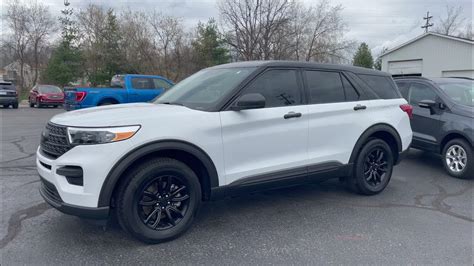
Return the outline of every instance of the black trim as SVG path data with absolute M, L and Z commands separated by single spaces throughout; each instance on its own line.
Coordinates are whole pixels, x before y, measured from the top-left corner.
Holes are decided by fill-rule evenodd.
M 398 152 L 402 152 L 402 144 L 401 139 L 397 131 L 391 126 L 387 124 L 376 124 L 367 129 L 359 138 L 353 150 L 349 161 L 350 163 L 354 163 L 359 153 L 363 146 L 369 139 L 369 137 L 376 133 L 381 132 L 387 133 L 394 137 L 397 143 Z M 395 161 L 399 160 L 398 159 L 398 153 L 393 155 L 397 157 Z
M 109 207 L 99 207 L 97 208 L 85 207 L 64 203 L 60 197 L 54 185 L 46 180 L 40 176 L 42 183 L 39 191 L 41 195 L 47 203 L 56 209 L 66 214 L 72 215 L 84 218 L 93 219 L 107 219 L 109 216 Z
M 397 165 L 403 160 L 407 157 L 410 150 L 409 148 L 404 151 L 400 152 L 399 151 L 398 157 L 394 164 L 395 165 Z
M 131 165 L 145 156 L 155 152 L 158 152 L 164 150 L 176 150 L 188 153 L 199 159 L 205 167 L 209 175 L 209 180 L 203 180 L 207 183 L 201 185 L 206 189 L 210 189 L 219 186 L 218 174 L 213 162 L 207 153 L 206 153 L 200 148 L 190 143 L 179 140 L 160 140 L 162 141 L 151 142 L 136 148 L 125 155 L 114 165 L 103 183 L 99 197 L 98 206 L 101 207 L 109 206 L 112 198 L 115 187 L 122 175 Z M 205 188 L 207 184 L 209 188 Z
M 57 169 L 56 172 L 59 175 L 66 177 L 67 182 L 70 184 L 79 186 L 83 186 L 83 171 L 82 167 L 78 166 L 64 166 Z
M 216 187 L 211 189 L 211 199 L 215 200 L 223 198 L 252 192 L 292 186 L 315 182 L 320 182 L 328 179 L 348 176 L 352 173 L 353 165 L 351 164 L 344 165 L 338 162 L 326 162 L 324 163 L 301 167 L 247 177 L 240 179 L 226 186 Z

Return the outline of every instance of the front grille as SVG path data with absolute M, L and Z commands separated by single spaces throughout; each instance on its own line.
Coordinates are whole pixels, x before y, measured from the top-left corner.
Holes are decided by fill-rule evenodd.
M 62 203 L 63 202 L 55 186 L 51 183 L 47 181 L 43 178 L 41 178 L 41 189 L 45 196 L 54 201 L 58 203 Z
M 50 123 L 49 122 L 46 126 L 45 130 L 42 135 L 41 140 L 41 144 L 40 144 L 42 152 L 49 156 L 55 158 L 59 157 L 71 149 L 73 147 L 69 143 L 67 137 L 67 130 L 65 126 L 61 126 Z

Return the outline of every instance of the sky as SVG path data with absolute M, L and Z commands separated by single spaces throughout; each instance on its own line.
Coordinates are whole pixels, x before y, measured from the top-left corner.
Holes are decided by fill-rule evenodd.
M 429 10 L 435 24 L 440 17 L 446 13 L 446 5 L 459 5 L 463 7 L 464 17 L 472 22 L 472 17 L 474 12 L 472 0 L 328 0 L 333 5 L 341 4 L 343 7 L 342 16 L 348 27 L 347 38 L 359 42 L 367 42 L 374 55 L 379 54 L 383 47 L 392 48 L 425 32 L 420 28 L 424 23 L 423 18 Z M 69 0 L 73 8 L 83 8 L 91 3 L 113 8 L 118 11 L 127 9 L 144 11 L 155 10 L 182 18 L 186 26 L 193 27 L 199 21 L 207 21 L 211 16 L 219 20 L 219 16 L 215 0 L 96 0 Z M 39 1 L 49 6 L 53 14 L 59 15 L 63 5 L 63 0 L 21 0 L 25 1 Z M 0 0 L 0 12 L 3 14 L 7 0 Z M 317 3 L 318 0 L 301 0 L 309 5 Z

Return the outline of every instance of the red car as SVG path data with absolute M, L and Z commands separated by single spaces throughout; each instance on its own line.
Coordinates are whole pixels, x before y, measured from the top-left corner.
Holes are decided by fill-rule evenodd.
M 29 97 L 29 104 L 31 108 L 35 106 L 39 108 L 45 106 L 52 106 L 56 108 L 60 105 L 63 105 L 64 101 L 64 93 L 59 87 L 51 85 L 36 85 L 31 89 Z

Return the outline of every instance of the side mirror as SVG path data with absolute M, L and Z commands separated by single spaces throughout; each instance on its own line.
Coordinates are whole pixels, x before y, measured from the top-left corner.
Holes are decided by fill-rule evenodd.
M 435 108 L 440 105 L 434 101 L 432 100 L 423 100 L 418 103 L 418 106 L 421 108 L 429 109 L 431 115 L 434 115 L 436 112 Z
M 234 111 L 237 111 L 251 109 L 255 109 L 264 108 L 266 103 L 266 99 L 265 98 L 262 94 L 258 93 L 248 93 L 250 94 L 245 94 L 239 97 L 236 102 L 232 105 L 230 109 Z

